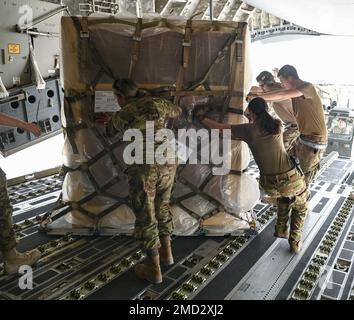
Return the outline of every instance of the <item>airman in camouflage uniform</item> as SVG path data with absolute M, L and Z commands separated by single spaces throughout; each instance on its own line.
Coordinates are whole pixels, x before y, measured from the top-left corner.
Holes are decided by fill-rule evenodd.
M 285 149 L 291 156 L 292 154 L 296 144 L 296 142 L 300 134 L 300 133 L 296 124 L 285 124 L 285 126 L 283 134 L 283 140 Z
M 8 194 L 7 189 L 7 184 L 6 175 L 3 170 L 0 169 L 0 231 L 0 248 L 2 252 L 8 251 L 16 246 L 16 238 L 15 233 L 12 226 L 13 225 L 12 220 L 12 208 Z
M 320 165 L 320 161 L 326 149 L 328 134 L 322 104 L 319 96 L 315 88 L 311 83 L 303 81 L 299 77 L 296 69 L 290 65 L 285 65 L 279 70 L 278 75 L 284 89 L 276 91 L 263 93 L 254 93 L 249 95 L 250 97 L 255 96 L 263 97 L 267 101 L 271 102 L 283 99 L 291 99 L 295 117 L 299 128 L 300 135 L 297 139 L 293 153 L 298 159 L 305 176 L 305 180 L 308 187 L 318 172 Z
M 9 274 L 17 273 L 19 268 L 23 265 L 32 265 L 40 258 L 41 254 L 38 250 L 34 250 L 27 252 L 21 253 L 16 250 L 16 245 L 17 243 L 15 233 L 12 224 L 12 216 L 13 210 L 10 201 L 7 189 L 6 173 L 0 168 L 0 252 L 2 253 L 4 262 L 4 271 Z M 27 123 L 2 113 L 0 113 L 0 125 L 4 125 L 13 127 L 17 127 L 30 132 L 39 137 L 41 130 L 37 125 L 31 123 Z
M 281 120 L 272 118 L 267 111 L 267 105 L 264 99 L 260 98 L 256 98 L 251 100 L 245 113 L 249 119 L 251 123 L 236 125 L 221 124 L 205 117 L 201 122 L 209 128 L 222 129 L 231 129 L 232 138 L 245 141 L 249 146 L 260 171 L 259 184 L 270 197 L 277 198 L 278 212 L 278 216 L 274 235 L 277 237 L 288 238 L 291 251 L 296 253 L 300 251 L 302 231 L 308 207 L 307 190 L 303 176 L 285 150 L 282 138 Z M 290 235 L 288 231 L 288 224 L 290 216 Z
M 159 164 L 155 162 L 151 164 L 131 164 L 126 170 L 129 182 L 132 205 L 136 218 L 134 235 L 141 243 L 147 254 L 147 263 L 135 266 L 135 272 L 140 277 L 154 283 L 160 283 L 162 279 L 160 267 L 160 260 L 168 265 L 173 264 L 170 236 L 173 230 L 172 214 L 170 208 L 170 199 L 177 166 L 174 158 L 172 164 Z M 144 155 L 147 156 L 146 144 L 147 140 L 146 131 L 146 121 L 154 121 L 154 131 L 165 128 L 168 120 L 180 116 L 181 109 L 167 100 L 150 96 L 137 97 L 138 92 L 135 84 L 126 78 L 114 81 L 113 90 L 122 109 L 114 114 L 106 127 L 106 132 L 108 136 L 118 135 L 122 137 L 126 129 L 138 129 L 142 132 L 144 140 Z M 154 141 L 154 150 L 162 143 Z
M 289 238 L 290 243 L 294 242 L 297 243 L 301 240 L 302 232 L 303 227 L 308 209 L 308 193 L 305 182 L 303 177 L 296 167 L 284 174 L 272 175 L 261 175 L 259 181 L 260 185 L 269 196 L 277 198 L 277 222 L 275 228 L 275 236 L 283 238 Z M 289 213 L 290 215 L 290 235 L 288 231 Z

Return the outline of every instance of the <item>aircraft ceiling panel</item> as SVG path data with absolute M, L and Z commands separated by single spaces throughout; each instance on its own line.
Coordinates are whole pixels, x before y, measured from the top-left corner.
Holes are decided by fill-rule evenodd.
M 337 35 L 354 35 L 354 4 L 353 0 L 299 0 L 295 1 L 291 0 L 245 0 L 244 2 L 255 7 L 263 10 L 271 14 L 303 27 L 322 33 Z

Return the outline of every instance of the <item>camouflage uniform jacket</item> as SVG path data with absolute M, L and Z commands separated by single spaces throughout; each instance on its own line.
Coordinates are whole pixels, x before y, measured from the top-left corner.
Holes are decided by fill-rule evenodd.
M 145 96 L 141 98 L 131 98 L 125 106 L 119 111 L 114 114 L 107 125 L 106 131 L 107 135 L 111 137 L 118 134 L 121 139 L 123 136 L 126 129 L 137 129 L 141 130 L 145 137 L 146 125 L 146 121 L 154 121 L 154 131 L 165 128 L 165 125 L 168 118 L 177 118 L 181 113 L 181 109 L 165 99 L 148 96 Z

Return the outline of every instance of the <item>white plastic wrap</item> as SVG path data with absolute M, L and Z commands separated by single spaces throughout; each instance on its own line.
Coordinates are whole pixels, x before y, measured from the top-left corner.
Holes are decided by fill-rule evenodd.
M 81 163 L 80 155 L 78 154 L 74 154 L 73 150 L 68 137 L 66 133 L 62 152 L 63 160 L 63 165 L 72 169 L 75 169 L 79 167 Z
M 250 152 L 248 146 L 245 142 L 238 140 L 232 140 L 231 143 L 231 168 L 232 170 L 241 171 L 245 170 L 249 166 L 250 160 Z
M 108 155 L 105 155 L 90 166 L 89 170 L 96 180 L 100 187 L 104 185 L 108 182 L 114 177 L 118 175 L 116 168 L 113 166 L 113 162 L 112 161 Z
M 143 28 L 141 35 L 139 58 L 134 64 L 132 79 L 142 87 L 171 86 L 175 84 L 183 54 L 183 36 L 186 23 L 185 16 L 168 20 L 174 28 L 168 29 L 162 23 L 160 27 Z M 223 204 L 228 211 L 247 217 L 244 213 L 252 208 L 259 197 L 259 189 L 255 179 L 245 176 L 213 176 L 203 191 L 221 204 L 216 205 L 196 194 L 184 199 L 182 204 L 201 218 L 214 210 L 219 212 Z M 96 49 L 107 68 L 111 70 L 114 76 L 128 77 L 132 52 L 132 38 L 136 29 L 137 19 L 127 19 L 134 24 L 114 23 L 101 23 L 89 26 L 90 42 Z M 210 25 L 205 21 L 194 21 L 192 34 L 189 66 L 186 70 L 182 86 L 186 87 L 202 78 L 234 30 L 232 24 L 217 31 L 205 31 Z M 68 95 L 85 92 L 88 84 L 93 82 L 99 68 L 98 64 L 83 65 L 79 49 L 81 40 L 71 19 L 64 17 L 62 22 L 63 72 L 64 87 Z M 118 201 L 115 197 L 126 198 L 129 194 L 129 185 L 121 167 L 113 164 L 108 152 L 88 167 L 91 175 L 105 194 L 96 197 L 82 206 L 85 210 L 97 215 Z M 133 233 L 135 217 L 128 203 L 109 213 L 94 225 L 94 221 L 75 210 L 61 220 L 83 228 L 94 227 L 111 230 L 107 232 L 129 234 Z M 66 136 L 63 152 L 64 165 L 74 169 L 86 164 L 104 149 L 101 142 L 89 128 L 75 131 L 75 138 L 79 153 L 75 155 Z M 63 187 L 63 201 L 76 202 L 94 192 L 94 188 L 86 173 L 77 171 L 67 173 Z M 210 160 L 207 164 L 190 164 L 183 168 L 173 192 L 173 197 L 177 199 L 191 192 L 191 188 L 182 184 L 182 177 L 198 189 L 211 172 Z M 208 83 L 211 88 L 225 88 L 229 87 L 233 69 L 230 63 L 232 50 L 227 50 L 224 59 L 213 68 L 208 77 Z M 218 233 L 231 233 L 240 228 L 249 228 L 247 222 L 239 220 L 224 213 L 220 213 L 215 217 L 203 221 L 207 231 Z M 200 222 L 177 205 L 173 205 L 172 210 L 175 228 L 174 233 L 180 235 L 192 235 L 201 227 Z M 245 170 L 250 161 L 248 148 L 243 142 L 233 141 L 231 145 L 231 169 L 239 171 Z M 90 122 L 94 102 L 91 95 L 70 105 L 76 124 Z M 222 99 L 198 96 L 180 98 L 181 107 L 189 111 L 198 104 L 213 103 L 213 107 L 221 106 Z M 234 124 L 243 123 L 247 121 L 244 117 L 233 113 L 228 113 L 224 122 Z M 116 158 L 123 164 L 123 150 L 126 145 L 122 143 L 112 151 Z M 106 190 L 101 188 L 118 175 L 118 181 Z M 106 86 L 111 81 L 105 75 L 97 86 Z M 179 128 L 194 127 L 184 119 Z M 117 142 L 118 137 L 106 139 L 108 144 Z M 208 135 L 201 144 L 205 148 L 209 143 Z M 103 133 L 103 125 L 91 122 Z M 161 21 L 161 17 L 151 17 L 148 21 Z M 240 104 L 241 99 L 235 98 L 235 106 Z M 97 59 L 93 56 L 89 56 L 89 61 Z M 67 125 L 63 114 L 63 126 Z M 249 82 L 245 77 L 245 87 Z M 246 54 L 244 59 L 248 61 Z
M 127 179 L 128 178 L 124 175 L 120 175 L 120 178 L 118 182 L 111 187 L 106 190 L 107 192 L 108 193 L 118 197 L 123 198 L 127 197 L 129 194 L 129 185 Z
M 65 215 L 65 221 L 73 225 L 72 227 L 75 228 L 93 228 L 95 225 L 95 221 L 82 213 L 80 211 L 74 210 Z
M 187 186 L 177 181 L 174 188 L 173 192 L 173 196 L 174 198 L 178 198 L 183 196 L 191 192 L 192 190 Z
M 223 212 L 220 212 L 215 215 L 203 221 L 203 229 L 210 233 L 215 234 L 227 234 L 234 233 L 243 229 L 249 229 L 248 217 L 245 213 L 242 218 L 246 220 L 239 219 L 227 213 Z
M 205 187 L 203 191 L 205 192 L 223 205 L 226 211 L 237 214 L 248 211 L 253 208 L 259 199 L 260 195 L 258 184 L 256 179 L 247 175 L 228 175 L 226 176 L 214 176 Z
M 88 201 L 84 204 L 83 203 L 82 208 L 92 213 L 97 215 L 111 206 L 115 203 L 115 200 L 112 199 L 107 197 L 99 196 L 97 196 L 92 199 Z
M 120 232 L 125 233 L 131 233 L 134 231 L 135 217 L 135 216 L 131 208 L 126 205 L 121 205 L 121 206 L 102 218 L 99 222 L 99 227 L 112 228 L 118 229 Z
M 68 136 L 66 136 L 64 144 L 63 152 L 63 162 L 65 166 L 75 169 L 82 163 L 86 162 L 95 156 L 104 149 L 103 147 L 98 139 L 91 129 L 84 129 L 76 131 L 75 136 L 75 142 L 78 150 L 78 154 L 73 153 L 72 147 L 68 138 Z
M 198 230 L 199 226 L 199 222 L 194 218 L 184 211 L 184 210 L 177 206 L 172 206 L 171 209 L 173 216 L 174 232 L 172 232 L 176 235 L 183 235 L 185 236 L 192 235 Z
M 192 211 L 198 215 L 202 217 L 203 216 L 216 208 L 213 204 L 199 195 L 196 195 L 181 202 L 186 208 Z
M 62 197 L 64 202 L 78 201 L 87 196 L 95 191 L 95 190 L 86 174 L 80 171 L 71 171 L 66 174 L 63 184 L 62 193 L 63 191 Z
M 121 166 L 125 168 L 126 167 L 125 162 L 123 157 L 124 151 L 124 149 L 126 145 L 125 143 L 120 143 L 113 151 L 113 153 L 117 160 L 121 165 Z
M 211 170 L 208 165 L 203 165 L 198 164 L 194 165 L 187 165 L 182 171 L 180 175 L 194 186 L 198 187 L 202 184 L 206 177 L 210 174 Z

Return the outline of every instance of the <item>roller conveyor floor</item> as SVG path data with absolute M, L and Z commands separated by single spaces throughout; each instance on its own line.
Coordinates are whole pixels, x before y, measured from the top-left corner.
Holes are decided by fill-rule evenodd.
M 306 221 L 303 249 L 299 255 L 289 254 L 287 240 L 274 238 L 275 209 L 269 205 L 259 202 L 254 210 L 257 214 L 259 226 L 258 235 L 223 237 L 174 237 L 173 244 L 175 263 L 172 267 L 163 268 L 163 284 L 153 285 L 139 279 L 134 275 L 132 267 L 145 257 L 139 249 L 137 242 L 130 237 L 110 237 L 50 236 L 38 231 L 38 223 L 40 216 L 55 206 L 61 183 L 56 175 L 25 185 L 18 184 L 12 192 L 29 196 L 24 200 L 12 197 L 15 210 L 14 221 L 21 242 L 19 246 L 19 250 L 26 250 L 39 246 L 44 255 L 34 270 L 34 288 L 30 290 L 21 290 L 18 286 L 18 276 L 0 276 L 0 299 L 131 299 L 144 300 L 167 299 L 207 299 L 294 299 L 298 300 L 311 299 L 353 299 L 354 275 L 354 225 L 353 202 L 348 197 L 352 189 L 351 180 L 354 165 L 350 160 L 334 159 L 325 163 L 323 171 L 311 188 L 312 194 L 310 205 L 311 210 Z M 56 188 L 49 190 L 42 186 L 48 186 L 51 178 L 56 184 Z M 255 166 L 250 165 L 249 174 L 257 174 Z M 33 188 L 39 191 L 45 189 L 44 193 L 29 194 Z

